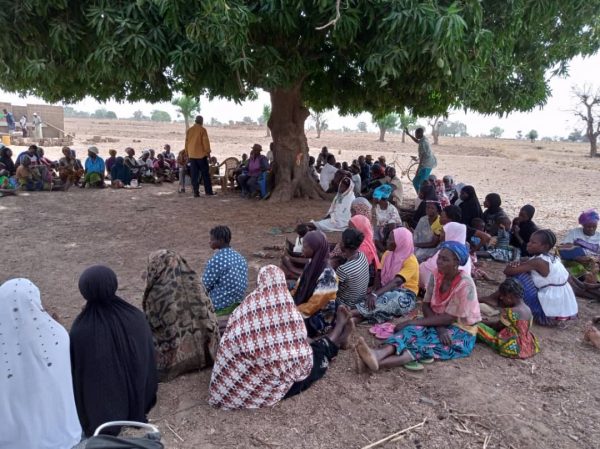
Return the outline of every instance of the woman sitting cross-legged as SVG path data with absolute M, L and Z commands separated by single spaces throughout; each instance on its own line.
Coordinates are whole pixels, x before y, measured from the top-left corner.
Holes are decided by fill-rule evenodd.
M 182 374 L 212 365 L 215 358 L 219 342 L 219 328 L 213 305 L 201 286 L 198 276 L 181 256 L 171 250 L 158 250 L 149 255 L 145 289 L 142 304 L 153 334 L 156 351 L 159 381 L 168 381 Z
M 419 265 L 413 253 L 412 234 L 405 228 L 396 228 L 390 233 L 387 243 L 388 251 L 382 256 L 382 267 L 375 280 L 375 290 L 368 294 L 365 301 L 356 305 L 356 310 L 352 311 L 353 318 L 358 321 L 365 319 L 381 323 L 410 312 L 415 308 L 418 288 Z
M 248 266 L 244 257 L 230 246 L 232 231 L 226 226 L 218 226 L 210 230 L 210 248 L 216 251 L 207 263 L 202 278 L 202 282 L 214 306 L 217 316 L 229 315 L 243 299 L 248 286 Z
M 504 357 L 525 359 L 531 357 L 540 351 L 537 338 L 530 331 L 534 319 L 530 309 L 523 300 L 524 290 L 520 282 L 514 278 L 508 278 L 502 283 L 494 294 L 479 299 L 480 303 L 485 303 L 491 306 L 503 308 L 499 322 L 482 322 L 478 324 L 478 339 L 491 347 Z
M 420 263 L 432 256 L 438 251 L 437 247 L 441 239 L 441 234 L 443 229 L 440 220 L 439 214 L 441 210 L 440 203 L 436 201 L 432 201 L 426 200 L 426 215 L 420 219 L 414 231 L 414 237 L 415 255 Z
M 525 261 L 509 263 L 503 273 L 508 276 L 515 276 L 521 283 L 525 290 L 524 300 L 531 310 L 536 324 L 547 326 L 554 326 L 565 320 L 576 317 L 578 310 L 578 306 L 574 292 L 569 283 L 569 273 L 558 257 L 550 254 L 556 243 L 556 236 L 550 229 L 537 231 L 532 235 L 527 246 L 527 252 L 533 256 Z
M 70 331 L 73 383 L 78 415 L 85 435 L 90 437 L 98 426 L 109 421 L 125 420 L 146 422 L 146 415 L 156 403 L 157 379 L 155 350 L 152 333 L 145 316 L 141 311 L 117 296 L 118 282 L 116 275 L 110 268 L 98 265 L 86 269 L 80 276 L 79 289 L 87 304 L 75 320 Z M 103 433 L 118 434 L 121 429 L 112 427 Z
M 0 447 L 4 449 L 70 449 L 81 440 L 81 430 L 73 393 L 69 339 L 67 331 L 44 310 L 39 289 L 28 279 L 10 279 L 0 286 L 0 341 L 3 355 L 2 372 L 0 383 L 2 398 L 0 405 L 0 420 L 2 427 L 0 434 Z
M 326 336 L 309 342 L 302 315 L 298 311 L 288 290 L 284 273 L 273 264 L 260 268 L 256 288 L 231 315 L 225 332 L 221 341 L 212 374 L 209 390 L 209 402 L 212 406 L 224 409 L 253 409 L 272 406 L 283 399 L 299 394 L 325 375 L 329 365 L 341 346 L 345 346 L 353 329 L 348 310 L 343 306 L 338 308 L 335 328 Z
M 131 170 L 124 164 L 124 157 L 116 157 L 115 162 L 111 170 L 111 188 L 121 188 L 125 186 L 129 186 L 131 182 L 132 176 Z
M 99 155 L 98 147 L 92 146 L 88 148 L 88 157 L 85 162 L 85 172 L 84 181 L 80 187 L 104 187 L 105 166 L 104 161 Z
M 313 221 L 307 225 L 313 229 L 317 229 L 326 232 L 344 231 L 347 227 L 351 216 L 351 207 L 355 199 L 354 190 L 354 184 L 351 178 L 351 173 L 339 170 L 335 174 L 331 183 L 337 192 L 331 204 L 326 217 L 318 221 Z
M 313 337 L 322 333 L 331 327 L 335 318 L 336 296 L 338 289 L 338 277 L 329 262 L 329 244 L 324 234 L 320 231 L 311 231 L 304 236 L 302 252 L 304 257 L 310 260 L 305 266 L 301 275 L 291 293 L 295 303 L 305 320 L 309 337 Z
M 406 321 L 396 326 L 394 335 L 386 340 L 384 345 L 376 349 L 370 349 L 361 336 L 356 346 L 357 366 L 359 373 L 366 367 L 373 371 L 401 366 L 414 370 L 424 369 L 421 363 L 430 363 L 435 360 L 444 360 L 455 359 L 469 356 L 475 346 L 477 331 L 477 324 L 481 319 L 479 304 L 475 285 L 469 274 L 459 270 L 459 266 L 463 265 L 470 259 L 466 246 L 457 242 L 447 241 L 442 243 L 437 262 L 437 271 L 431 279 L 423 304 L 423 318 Z
M 369 263 L 366 256 L 360 249 L 364 239 L 364 235 L 359 231 L 352 228 L 347 228 L 342 234 L 342 241 L 341 248 L 345 262 L 336 269 L 336 273 L 338 277 L 339 283 L 337 294 L 337 303 L 346 305 L 351 308 L 355 307 L 358 302 L 364 302 L 369 284 Z

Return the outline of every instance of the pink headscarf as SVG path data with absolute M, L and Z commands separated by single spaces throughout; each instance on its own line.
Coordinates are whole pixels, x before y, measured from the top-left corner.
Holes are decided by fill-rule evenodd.
M 381 284 L 384 286 L 393 280 L 403 267 L 404 263 L 410 256 L 414 254 L 414 250 L 413 237 L 410 231 L 403 227 L 392 230 L 396 245 L 396 249 L 385 257 L 384 263 L 381 272 Z
M 451 222 L 444 225 L 443 230 L 444 228 L 445 241 L 455 241 L 466 245 L 466 226 L 463 224 L 455 222 Z M 427 287 L 431 274 L 437 270 L 437 261 L 439 250 L 430 258 L 420 264 L 419 283 L 420 287 L 425 288 Z M 470 275 L 471 273 L 471 264 L 470 260 L 463 266 L 459 266 L 459 270 L 463 271 Z
M 380 267 L 380 263 L 377 251 L 373 239 L 373 232 L 372 225 L 369 219 L 362 215 L 356 215 L 350 219 L 350 222 L 354 228 L 361 232 L 364 236 L 364 240 L 359 248 L 360 251 L 364 253 L 370 265 L 374 263 L 378 270 Z

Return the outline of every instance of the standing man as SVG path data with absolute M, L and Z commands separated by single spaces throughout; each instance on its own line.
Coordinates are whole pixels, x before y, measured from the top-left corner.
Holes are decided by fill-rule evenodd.
M 42 140 L 43 138 L 42 123 L 43 123 L 41 118 L 37 113 L 33 113 L 34 136 L 34 138 L 38 140 Z
M 8 130 L 9 134 L 10 134 L 14 133 L 16 129 L 16 125 L 13 114 L 6 109 L 3 109 L 3 114 L 4 112 L 6 123 L 7 121 Z
M 22 133 L 22 135 L 24 138 L 28 137 L 27 121 L 27 117 L 24 115 L 23 114 L 19 121 Z
M 428 139 L 425 137 L 423 128 L 417 128 L 415 132 L 415 136 L 412 136 L 406 128 L 405 132 L 414 142 L 418 144 L 418 152 L 419 164 L 416 175 L 413 180 L 413 186 L 418 194 L 422 182 L 428 178 L 432 171 L 437 165 L 437 160 L 431 149 Z
M 186 131 L 185 149 L 189 157 L 192 185 L 194 193 L 194 197 L 200 197 L 199 190 L 200 176 L 202 176 L 206 196 L 216 195 L 213 192 L 211 179 L 209 173 L 209 158 L 211 150 L 207 132 L 203 125 L 203 116 L 196 116 L 195 124 Z

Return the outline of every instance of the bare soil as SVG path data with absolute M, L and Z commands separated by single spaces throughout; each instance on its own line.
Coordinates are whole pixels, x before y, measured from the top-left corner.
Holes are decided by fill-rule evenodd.
M 158 403 L 149 418 L 161 428 L 167 448 L 359 448 L 427 419 L 425 425 L 408 433 L 403 439 L 380 446 L 387 448 L 585 448 L 600 447 L 598 352 L 581 341 L 583 328 L 592 315 L 600 315 L 600 305 L 580 299 L 580 319 L 563 331 L 535 327 L 543 351 L 529 361 L 512 361 L 497 356 L 488 348 L 478 344 L 471 358 L 429 365 L 421 374 L 398 369 L 360 376 L 355 373 L 350 352 L 342 350 L 325 377 L 305 393 L 267 410 L 227 412 L 213 409 L 206 404 L 210 371 L 192 373 L 160 386 Z M 45 305 L 59 315 L 67 328 L 84 305 L 77 288 L 78 275 L 90 264 L 106 263 L 119 274 L 120 295 L 139 306 L 144 287 L 142 277 L 149 252 L 162 248 L 176 249 L 200 272 L 211 252 L 208 246 L 208 229 L 217 224 L 228 224 L 234 232 L 233 246 L 248 258 L 252 285 L 260 265 L 279 262 L 277 252 L 266 252 L 275 258 L 266 260 L 252 255 L 266 246 L 282 244 L 285 235 L 274 235 L 278 229 L 293 227 L 297 220 L 323 217 L 329 205 L 326 201 L 297 201 L 282 204 L 243 200 L 233 193 L 198 199 L 176 193 L 176 185 L 165 184 L 134 190 L 71 190 L 67 192 L 24 194 L 0 199 L 0 214 L 5 240 L 0 283 L 12 277 L 28 277 L 40 287 Z M 442 138 L 438 147 L 438 176 L 453 174 L 457 181 L 475 185 L 481 199 L 492 190 L 502 195 L 506 211 L 514 216 L 522 204 L 531 203 L 537 207 L 536 222 L 561 234 L 575 225 L 579 211 L 599 204 L 598 184 L 600 160 L 590 161 L 584 144 Z M 159 148 L 169 142 L 176 153 L 183 143 L 183 125 L 104 120 L 67 119 L 66 130 L 75 132 L 79 157 L 84 157 L 87 138 L 95 135 L 121 139 L 118 143 L 98 144 L 104 157 L 110 148 Z M 386 143 L 379 143 L 375 134 L 325 132 L 319 140 L 309 132 L 309 144 L 314 154 L 325 144 L 342 160 L 350 160 L 361 154 L 384 155 L 405 165 L 416 149 L 412 143 L 401 144 L 399 135 L 388 135 Z M 220 159 L 239 155 L 256 142 L 269 147 L 264 128 L 208 128 L 214 154 Z M 487 263 L 486 269 L 501 281 L 501 264 Z M 487 294 L 497 286 L 492 282 L 479 282 L 479 294 Z M 49 157 L 58 158 L 59 148 L 46 148 Z M 407 198 L 415 197 L 408 182 L 404 183 Z M 374 343 L 364 326 L 358 332 Z

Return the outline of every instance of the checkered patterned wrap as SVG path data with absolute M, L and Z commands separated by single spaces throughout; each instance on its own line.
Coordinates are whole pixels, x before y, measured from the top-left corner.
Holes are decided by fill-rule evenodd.
M 271 406 L 280 401 L 294 383 L 307 377 L 311 371 L 313 363 L 313 355 L 311 347 L 307 341 L 307 332 L 301 315 L 298 311 L 288 290 L 284 273 L 276 265 L 262 267 L 258 274 L 257 287 L 231 315 L 224 335 L 221 341 L 213 370 L 209 392 L 209 403 L 213 406 L 226 409 L 256 408 Z

